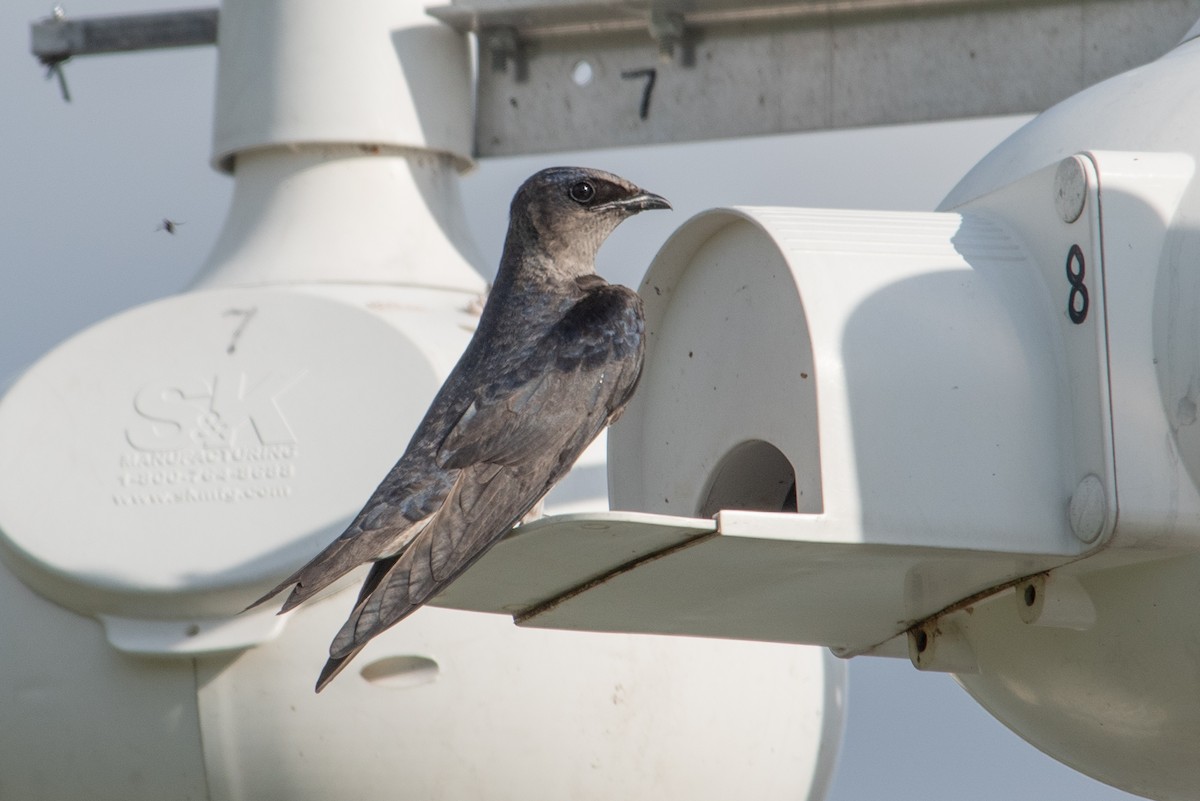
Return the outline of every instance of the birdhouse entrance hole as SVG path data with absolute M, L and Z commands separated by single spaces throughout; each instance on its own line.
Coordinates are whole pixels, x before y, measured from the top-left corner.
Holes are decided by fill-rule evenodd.
M 699 510 L 699 517 L 710 517 L 723 509 L 794 513 L 798 511 L 797 483 L 793 467 L 785 455 L 773 445 L 761 440 L 751 440 L 737 445 L 720 460 L 712 474 L 711 482 Z

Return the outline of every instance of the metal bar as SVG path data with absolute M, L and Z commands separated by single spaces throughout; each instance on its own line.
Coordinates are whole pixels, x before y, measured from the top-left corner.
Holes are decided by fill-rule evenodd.
M 652 13 L 669 11 L 678 14 L 686 25 L 704 27 L 752 23 L 787 24 L 815 23 L 828 24 L 871 15 L 903 15 L 948 13 L 991 8 L 1012 9 L 1024 6 L 1044 6 L 1050 4 L 1074 4 L 1079 0 L 693 0 L 685 4 L 665 4 L 642 0 L 530 0 L 523 2 L 508 0 L 454 0 L 451 5 L 431 7 L 427 13 L 461 32 L 477 32 L 496 27 L 513 27 L 526 39 L 621 33 L 646 29 Z
M 67 19 L 61 12 L 31 25 L 31 51 L 43 64 L 54 65 L 74 56 L 215 44 L 217 37 L 218 8 L 74 19 Z
M 1153 59 L 1174 47 L 1200 14 L 1200 0 L 687 0 L 459 0 L 428 12 L 458 30 L 478 33 L 479 63 L 476 103 L 476 154 L 482 157 L 930 121 L 998 114 L 1035 113 L 1092 84 Z

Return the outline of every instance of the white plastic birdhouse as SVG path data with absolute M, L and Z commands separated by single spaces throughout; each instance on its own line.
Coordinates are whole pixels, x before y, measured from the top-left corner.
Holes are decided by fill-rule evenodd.
M 1103 548 L 1115 521 L 1103 288 L 1094 161 L 1080 156 L 1046 168 L 962 212 L 924 214 L 752 208 L 709 212 L 685 224 L 660 252 L 641 286 L 647 312 L 647 365 L 638 394 L 610 435 L 610 481 L 613 509 L 705 519 L 715 517 L 716 537 L 697 525 L 695 543 L 669 558 L 654 560 L 523 618 L 530 624 L 620 628 L 618 598 L 652 597 L 637 620 L 649 630 L 826 644 L 845 655 L 876 651 L 917 623 L 964 598 Z M 1056 196 L 1074 190 L 1072 215 L 1059 214 Z
M 311 688 L 330 641 L 355 598 L 353 586 L 283 618 L 269 609 L 239 614 L 249 601 L 337 535 L 396 458 L 473 325 L 466 294 L 409 288 L 311 287 L 201 290 L 129 311 L 72 338 L 25 372 L 0 403 L 0 545 L 7 570 L 0 575 L 3 708 L 11 727 L 1 761 L 6 784 L 21 795 L 63 798 L 164 798 L 187 788 L 197 797 L 237 799 L 279 795 L 302 799 L 390 793 L 402 774 L 403 797 L 638 798 L 649 792 L 693 798 L 727 798 L 748 782 L 764 797 L 799 798 L 830 769 L 840 715 L 840 668 L 817 651 L 749 643 L 521 631 L 506 617 L 433 609 L 421 611 L 374 642 L 349 671 L 318 697 Z M 731 753 L 753 758 L 744 771 L 727 765 Z M 70 772 L 49 770 L 73 753 Z
M 485 284 L 476 271 L 455 183 L 470 125 L 467 51 L 455 34 L 425 19 L 421 4 L 360 0 L 343 4 L 226 2 L 221 11 L 221 68 L 215 160 L 237 181 L 229 219 L 195 290 L 124 312 L 67 340 L 18 377 L 0 401 L 0 731 L 0 794 L 5 798 L 102 799 L 429 798 L 487 799 L 820 799 L 832 769 L 843 713 L 843 667 L 821 650 L 756 643 L 521 630 L 506 616 L 425 608 L 381 636 L 319 697 L 312 688 L 333 637 L 354 601 L 356 575 L 288 616 L 241 609 L 339 534 L 395 461 L 474 328 Z
M 519 597 L 517 621 L 529 626 L 696 634 L 829 645 L 838 654 L 906 655 L 921 669 L 950 671 L 989 711 L 1039 748 L 1098 779 L 1155 799 L 1190 799 L 1199 785 L 1200 689 L 1193 663 L 1200 641 L 1195 610 L 1200 601 L 1200 437 L 1196 433 L 1200 354 L 1200 198 L 1195 181 L 1200 100 L 1193 69 L 1200 58 L 1199 25 L 1172 54 L 1069 99 L 1026 126 L 973 170 L 935 214 L 741 207 L 707 212 L 686 223 L 663 248 L 643 282 L 649 342 L 643 385 L 608 440 L 612 512 L 519 531 L 480 566 L 481 575 L 503 577 L 503 558 L 547 564 L 553 576 Z M 483 603 L 470 574 L 458 601 Z M 605 538 L 606 554 L 587 549 Z

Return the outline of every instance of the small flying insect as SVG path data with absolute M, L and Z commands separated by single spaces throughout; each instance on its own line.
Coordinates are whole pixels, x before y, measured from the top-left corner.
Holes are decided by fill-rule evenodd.
M 178 227 L 184 224 L 183 222 L 175 221 L 168 218 L 163 218 L 161 223 L 156 227 L 155 231 L 165 231 L 169 234 L 173 235 Z

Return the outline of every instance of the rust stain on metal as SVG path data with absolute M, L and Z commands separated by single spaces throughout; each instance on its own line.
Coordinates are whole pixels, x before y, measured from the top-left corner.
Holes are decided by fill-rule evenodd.
M 935 627 L 934 634 L 939 633 L 936 622 L 948 615 L 960 611 L 964 611 L 972 615 L 974 611 L 973 606 L 977 603 L 1018 585 L 1039 577 L 1047 577 L 1050 571 L 1047 570 L 1009 580 L 1001 584 L 990 587 L 966 597 L 913 624 L 904 633 L 914 635 L 919 631 L 928 627 L 932 621 Z
M 837 657 L 847 659 L 874 651 L 896 637 L 905 636 L 915 637 L 922 629 L 928 633 L 941 634 L 937 629 L 937 622 L 946 616 L 959 611 L 973 614 L 975 605 L 1006 590 L 1036 578 L 1049 576 L 1050 570 L 1043 570 L 1032 574 L 1024 575 L 984 589 L 957 601 L 923 618 L 916 620 L 900 620 L 896 622 L 904 628 L 887 639 L 864 648 L 830 647 Z

